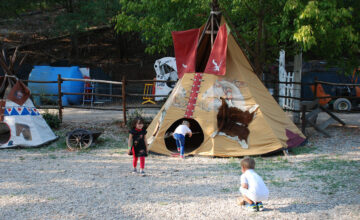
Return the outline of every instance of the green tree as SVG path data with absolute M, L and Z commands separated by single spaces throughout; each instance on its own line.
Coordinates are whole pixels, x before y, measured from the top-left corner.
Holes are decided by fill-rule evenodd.
M 0 2 L 0 18 L 11 18 L 16 17 L 21 18 L 20 15 L 25 12 L 32 11 L 30 10 L 44 9 L 48 7 L 54 3 L 54 0 L 5 0 Z
M 59 15 L 56 19 L 57 31 L 63 33 L 68 33 L 71 35 L 72 47 L 72 53 L 77 59 L 78 55 L 78 37 L 79 33 L 90 28 L 99 26 L 104 25 L 109 25 L 112 23 L 112 19 L 120 9 L 120 5 L 118 0 L 104 0 L 100 1 L 96 0 L 54 0 L 63 6 L 66 10 L 66 12 Z
M 121 6 L 121 11 L 115 18 L 115 29 L 119 32 L 136 32 L 141 33 L 142 40 L 147 44 L 146 52 L 151 54 L 156 53 L 165 53 L 172 44 L 171 31 L 186 30 L 184 29 L 196 28 L 203 24 L 206 20 L 210 9 L 208 0 L 128 0 L 120 0 Z
M 334 0 L 320 1 L 288 0 L 285 5 L 284 10 L 283 21 L 289 21 L 293 17 L 293 25 L 287 28 L 291 40 L 297 43 L 306 52 L 305 55 L 309 58 L 320 58 L 325 59 L 338 66 L 349 67 L 344 69 L 353 68 L 360 65 L 360 13 L 360 1 L 356 0 Z
M 245 40 L 240 42 L 247 52 L 253 62 L 255 72 L 260 76 L 265 66 L 273 64 L 278 56 L 280 49 L 286 49 L 289 54 L 290 51 L 295 51 L 296 46 L 287 40 L 288 36 L 280 37 L 279 35 L 283 29 L 282 20 L 283 8 L 286 0 L 226 0 L 221 1 L 223 9 L 228 18 L 234 25 L 237 32 L 237 37 Z
M 317 1 L 312 0 L 223 0 L 219 3 L 240 34 L 238 38 L 244 39 L 241 43 L 254 63 L 255 71 L 259 76 L 267 64 L 274 63 L 278 55 L 280 49 L 285 49 L 288 54 L 297 54 L 301 49 L 308 58 L 327 59 L 337 63 L 351 66 L 355 64 L 359 65 L 359 26 L 360 22 L 359 15 L 359 1 L 353 0 L 344 1 L 340 0 Z M 195 1 L 191 0 L 120 0 L 121 6 L 121 11 L 115 18 L 117 32 L 137 32 L 141 34 L 143 41 L 147 44 L 146 53 L 165 52 L 172 44 L 171 31 L 182 30 L 198 27 L 204 23 L 210 10 L 209 6 L 210 0 Z

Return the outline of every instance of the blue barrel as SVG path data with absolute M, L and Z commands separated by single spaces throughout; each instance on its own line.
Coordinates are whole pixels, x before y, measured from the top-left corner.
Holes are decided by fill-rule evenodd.
M 59 73 L 62 78 L 70 78 L 81 79 L 83 78 L 78 66 L 66 67 L 37 66 L 34 67 L 29 76 L 29 80 L 38 81 L 57 81 L 58 75 Z M 58 87 L 57 83 L 30 83 L 29 81 L 28 86 L 32 94 L 49 94 L 58 95 Z M 64 81 L 62 84 L 61 91 L 65 93 L 83 93 L 84 89 L 84 82 L 70 81 Z M 77 105 L 81 104 L 82 99 L 82 95 L 63 95 L 62 100 L 63 106 Z M 37 105 L 41 105 L 40 96 L 33 96 L 34 101 Z M 47 100 L 51 100 L 55 102 L 59 99 L 55 96 L 44 96 Z

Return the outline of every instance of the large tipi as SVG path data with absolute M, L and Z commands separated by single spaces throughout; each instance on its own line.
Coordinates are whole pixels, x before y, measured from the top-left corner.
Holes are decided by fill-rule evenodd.
M 256 75 L 247 58 L 231 33 L 225 20 L 221 17 L 220 12 L 213 9 L 206 24 L 201 28 L 178 32 L 173 32 L 174 44 L 179 80 L 168 99 L 147 129 L 150 151 L 166 155 L 173 155 L 177 153 L 176 144 L 170 134 L 184 120 L 189 120 L 194 136 L 186 138 L 185 155 L 193 155 L 231 157 L 250 155 L 260 155 L 297 146 L 304 142 L 305 137 L 284 112 Z
M 4 71 L 5 75 L 0 77 L 0 148 L 23 147 L 34 147 L 39 146 L 57 139 L 57 136 L 52 131 L 33 104 L 29 97 L 30 97 L 30 91 L 15 75 L 14 65 L 17 52 L 17 48 L 10 60 L 6 58 L 4 50 L 0 58 L 0 64 Z M 23 58 L 19 65 L 23 62 Z

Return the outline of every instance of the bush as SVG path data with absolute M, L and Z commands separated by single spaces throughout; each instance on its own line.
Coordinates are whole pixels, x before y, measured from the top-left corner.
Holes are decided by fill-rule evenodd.
M 47 112 L 43 114 L 42 115 L 42 116 L 45 120 L 48 125 L 53 129 L 58 129 L 60 126 L 61 122 L 57 114 L 52 114 Z
M 145 125 L 144 123 L 145 128 L 146 130 L 146 128 L 151 122 L 153 118 L 151 117 L 145 117 L 143 116 L 144 114 L 142 110 L 137 110 L 137 109 L 131 113 L 127 115 L 127 121 L 126 125 L 128 129 L 131 129 L 132 123 L 135 118 L 143 118 Z

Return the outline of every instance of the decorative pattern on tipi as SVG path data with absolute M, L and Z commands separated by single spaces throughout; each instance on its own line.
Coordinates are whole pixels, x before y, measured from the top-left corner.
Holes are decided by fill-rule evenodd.
M 35 108 L 27 107 L 18 107 L 14 106 L 16 107 L 6 107 L 4 112 L 4 116 L 23 116 L 27 115 L 36 116 L 40 115 L 39 111 Z
M 203 73 L 195 73 L 193 80 L 193 83 L 191 91 L 185 114 L 184 118 L 192 118 L 196 104 L 197 99 L 199 92 L 202 80 Z

